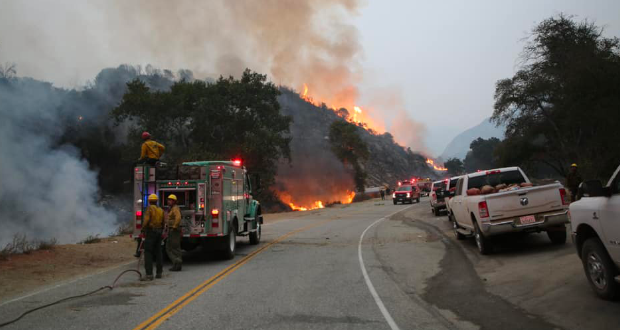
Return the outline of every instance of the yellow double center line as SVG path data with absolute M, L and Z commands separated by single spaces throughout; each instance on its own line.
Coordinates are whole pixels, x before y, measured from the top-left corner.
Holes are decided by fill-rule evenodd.
M 273 245 L 278 243 L 297 233 L 313 228 L 334 220 L 336 218 L 332 218 L 297 229 L 279 237 L 273 241 L 263 246 L 249 254 L 235 263 L 229 266 L 212 277 L 203 282 L 199 285 L 185 294 L 163 309 L 133 329 L 136 330 L 156 329 L 159 325 L 178 312 L 185 306 L 197 298 L 221 280 L 234 272 L 257 255 Z

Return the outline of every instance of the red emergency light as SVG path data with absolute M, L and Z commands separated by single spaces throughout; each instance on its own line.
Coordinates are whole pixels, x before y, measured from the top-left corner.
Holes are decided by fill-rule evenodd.
M 242 160 L 240 159 L 235 159 L 232 161 L 235 166 L 241 166 L 242 164 Z

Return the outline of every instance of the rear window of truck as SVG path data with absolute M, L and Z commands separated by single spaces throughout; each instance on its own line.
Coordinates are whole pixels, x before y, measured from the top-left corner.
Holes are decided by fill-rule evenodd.
M 507 185 L 516 184 L 520 184 L 526 182 L 525 178 L 523 176 L 520 171 L 516 170 L 509 171 L 492 173 L 486 175 L 473 177 L 469 177 L 468 182 L 468 189 L 477 188 L 479 189 L 486 185 L 495 186 L 502 183 Z

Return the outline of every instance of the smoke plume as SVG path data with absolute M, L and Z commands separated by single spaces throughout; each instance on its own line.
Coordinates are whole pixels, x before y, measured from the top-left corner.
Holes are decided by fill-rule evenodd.
M 56 238 L 60 243 L 74 242 L 91 234 L 107 234 L 112 232 L 116 223 L 116 216 L 96 204 L 98 189 L 96 173 L 91 171 L 87 162 L 82 160 L 74 147 L 55 144 L 66 129 L 66 124 L 69 119 L 78 120 L 78 116 L 88 116 L 87 112 L 82 108 L 80 114 L 60 111 L 71 107 L 64 103 L 66 92 L 33 80 L 12 78 L 0 80 L 0 168 L 0 220 L 2 227 L 0 234 L 0 245 L 4 245 L 11 240 L 14 233 L 26 234 L 29 239 L 43 239 Z

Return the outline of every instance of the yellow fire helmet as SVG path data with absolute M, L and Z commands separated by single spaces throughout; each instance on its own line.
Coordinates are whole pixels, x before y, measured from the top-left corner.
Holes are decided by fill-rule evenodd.
M 570 166 L 573 167 L 578 167 L 576 163 L 574 163 Z
M 177 199 L 176 195 L 172 194 L 171 193 L 168 197 L 168 199 L 172 200 L 177 201 Z
M 155 194 L 151 194 L 150 196 L 149 194 L 148 200 L 151 201 L 156 201 L 158 200 L 158 196 Z

